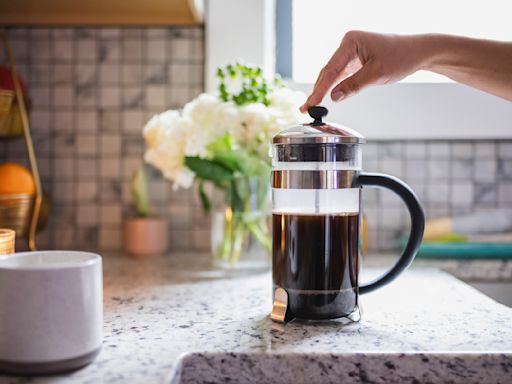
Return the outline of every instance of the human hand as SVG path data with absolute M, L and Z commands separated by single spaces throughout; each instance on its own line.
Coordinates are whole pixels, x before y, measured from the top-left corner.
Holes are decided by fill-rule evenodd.
M 375 33 L 358 31 L 350 31 L 343 38 L 339 47 L 329 61 L 321 71 L 317 79 L 313 90 L 304 105 L 300 107 L 301 112 L 306 112 L 308 107 L 320 104 L 331 87 L 337 83 L 331 92 L 331 100 L 340 101 L 353 95 L 370 85 L 392 83 L 398 81 L 421 68 L 428 55 L 422 47 L 423 36 L 409 36 L 387 35 Z

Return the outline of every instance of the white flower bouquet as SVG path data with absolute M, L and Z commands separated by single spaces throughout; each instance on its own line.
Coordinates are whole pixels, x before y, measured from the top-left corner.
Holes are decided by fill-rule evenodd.
M 160 170 L 166 178 L 173 182 L 173 188 L 190 188 L 196 181 L 203 208 L 208 212 L 211 208 L 211 202 L 204 189 L 204 183 L 209 182 L 224 191 L 230 214 L 226 216 L 223 245 L 216 251 L 218 258 L 234 262 L 239 258 L 245 235 L 250 232 L 269 252 L 271 247 L 265 212 L 263 208 L 268 196 L 270 171 L 269 144 L 272 136 L 286 127 L 304 119 L 298 109 L 305 99 L 304 94 L 285 88 L 278 79 L 266 81 L 260 68 L 237 63 L 218 69 L 217 76 L 219 80 L 218 95 L 204 93 L 185 105 L 181 111 L 169 110 L 153 117 L 144 127 L 143 134 L 147 145 L 145 160 Z

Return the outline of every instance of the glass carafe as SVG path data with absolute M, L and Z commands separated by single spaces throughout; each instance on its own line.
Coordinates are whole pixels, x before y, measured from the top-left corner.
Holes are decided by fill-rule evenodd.
M 311 107 L 308 112 L 313 119 L 311 123 L 289 128 L 275 135 L 272 145 L 272 226 L 273 230 L 272 247 L 273 294 L 274 308 L 271 316 L 273 320 L 282 321 L 298 318 L 315 320 L 336 318 L 350 315 L 358 310 L 359 295 L 372 291 L 385 285 L 397 277 L 413 260 L 422 239 L 424 227 L 424 213 L 419 201 L 413 191 L 402 181 L 390 175 L 362 172 L 361 147 L 365 140 L 363 136 L 351 129 L 322 121 L 328 111 L 322 107 Z M 408 241 L 400 258 L 388 272 L 373 282 L 361 284 L 359 278 L 361 259 L 361 187 L 383 187 L 395 192 L 405 203 L 411 215 L 411 229 Z

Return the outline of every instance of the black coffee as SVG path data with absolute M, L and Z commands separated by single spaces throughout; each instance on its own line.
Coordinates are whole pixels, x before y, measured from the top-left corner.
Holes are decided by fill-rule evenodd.
M 293 317 L 308 319 L 329 319 L 348 315 L 354 311 L 357 305 L 358 297 L 359 239 L 359 214 L 302 215 L 273 213 L 273 278 L 274 288 L 282 286 L 288 293 L 288 308 Z

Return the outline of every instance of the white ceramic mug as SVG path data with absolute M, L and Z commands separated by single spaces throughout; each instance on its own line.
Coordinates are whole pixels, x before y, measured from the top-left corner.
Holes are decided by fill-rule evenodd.
M 14 254 L 0 258 L 0 371 L 11 373 L 33 375 L 55 373 L 79 368 L 91 362 L 101 350 L 103 313 L 102 276 L 102 261 L 100 256 L 92 253 L 71 251 L 37 251 Z

